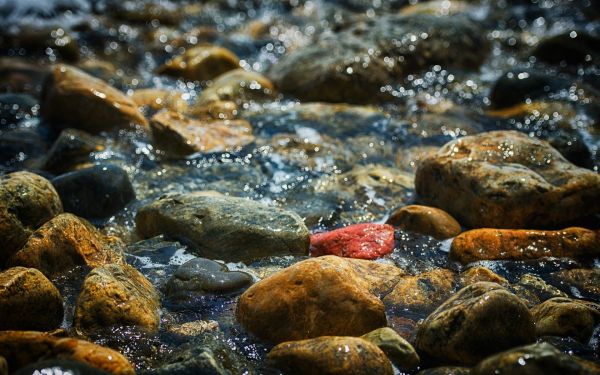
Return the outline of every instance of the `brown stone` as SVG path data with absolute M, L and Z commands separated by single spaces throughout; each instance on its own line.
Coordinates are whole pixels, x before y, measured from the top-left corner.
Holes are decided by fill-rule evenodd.
M 423 202 L 446 210 L 462 224 L 471 228 L 489 227 L 494 228 L 541 228 L 553 226 L 600 212 L 600 176 L 593 171 L 577 167 L 566 160 L 560 153 L 545 142 L 515 131 L 495 131 L 461 138 L 447 143 L 437 153 L 422 160 L 417 170 L 415 182 L 417 193 Z
M 39 271 L 31 268 L 16 267 L 0 272 L 0 318 L 0 330 L 50 330 L 58 327 L 63 320 L 63 304 L 61 295 L 55 286 Z
M 191 80 L 202 81 L 213 79 L 228 71 L 239 68 L 239 59 L 234 53 L 225 48 L 211 45 L 200 45 L 187 50 L 182 54 L 168 61 L 157 70 L 157 74 L 164 74 Z
M 515 260 L 537 259 L 543 257 L 588 257 L 600 254 L 600 234 L 592 230 L 575 227 L 552 231 L 530 230 L 488 229 L 476 229 L 462 233 L 453 240 L 449 256 L 453 260 L 457 260 L 464 264 L 481 260 L 502 260 L 506 259 Z
M 367 375 L 390 375 L 394 373 L 390 362 L 382 350 L 375 345 L 363 339 L 354 337 L 345 337 L 325 336 L 316 338 L 298 341 L 285 342 L 278 345 L 271 350 L 267 356 L 267 360 L 270 365 L 281 370 L 286 374 L 340 375 L 344 374 Z
M 36 268 L 49 277 L 57 275 L 78 265 L 86 265 L 93 268 L 102 265 L 111 263 L 122 262 L 122 255 L 118 250 L 120 243 L 117 239 L 103 235 L 87 221 L 72 214 L 65 213 L 57 216 L 45 224 L 32 234 L 24 246 L 12 256 L 8 263 L 14 266 L 20 266 Z
M 134 91 L 131 98 L 138 107 L 147 107 L 153 110 L 158 111 L 164 109 L 180 113 L 185 112 L 188 108 L 187 103 L 183 97 L 183 93 L 170 90 L 149 88 L 147 89 L 139 89 Z
M 134 268 L 128 265 L 111 264 L 95 268 L 86 278 L 77 302 L 74 320 L 74 325 L 78 332 L 90 332 L 112 327 L 135 326 L 151 332 L 157 332 L 160 320 L 159 313 L 160 303 L 158 293 L 150 281 Z
M 0 351 L 7 361 L 10 369 L 16 369 L 37 361 L 53 359 L 71 360 L 84 363 L 116 375 L 135 375 L 134 368 L 124 356 L 113 350 L 85 341 L 76 339 L 55 337 L 41 332 L 31 331 L 1 331 L 0 336 Z
M 531 309 L 531 312 L 535 322 L 537 337 L 546 336 L 553 336 L 574 337 L 583 343 L 587 343 L 591 336 L 596 322 L 600 320 L 600 305 L 591 302 L 561 297 L 556 297 L 547 300 Z
M 566 283 L 568 287 L 574 286 L 582 292 L 596 296 L 600 296 L 600 269 L 595 268 L 593 269 L 572 269 L 559 271 L 553 274 L 554 277 L 563 283 Z
M 110 86 L 105 82 L 89 75 L 76 68 L 65 65 L 57 65 L 53 70 L 51 77 L 46 83 L 44 89 L 41 109 L 42 117 L 61 128 L 71 127 L 97 133 L 115 128 L 129 128 L 135 125 L 147 127 L 147 121 L 139 111 L 136 104 L 128 97 L 118 90 Z
M 418 372 L 417 375 L 470 375 L 471 372 L 469 367 L 453 366 L 444 366 L 442 367 L 438 367 L 426 369 Z
M 192 105 L 187 112 L 191 117 L 202 119 L 229 120 L 232 120 L 238 117 L 239 111 L 237 104 L 232 101 L 216 101 L 201 105 Z
M 8 375 L 8 365 L 5 359 L 5 358 L 0 356 L 0 375 Z
M 414 205 L 409 205 L 397 209 L 390 214 L 387 223 L 404 230 L 415 232 L 431 236 L 437 239 L 442 240 L 454 237 L 461 232 L 461 226 L 454 218 L 444 211 L 433 207 Z
M 477 267 L 472 267 L 464 271 L 460 274 L 460 281 L 463 286 L 467 286 L 481 281 L 488 282 L 493 282 L 502 285 L 508 285 L 508 281 L 506 279 L 487 268 L 482 266 L 475 266 Z
M 385 327 L 372 331 L 360 337 L 374 344 L 382 350 L 396 367 L 401 370 L 410 372 L 416 370 L 420 364 L 420 360 L 419 356 L 411 344 L 407 341 L 391 328 Z
M 523 300 L 529 308 L 539 304 L 544 301 L 556 297 L 567 297 L 567 294 L 555 287 L 547 283 L 541 278 L 530 273 L 528 273 L 521 276 L 518 282 L 510 286 L 510 290 L 516 295 Z
M 258 73 L 239 69 L 235 69 L 223 74 L 216 78 L 210 86 L 202 92 L 198 100 L 198 104 L 201 105 L 216 101 L 232 101 L 239 105 L 244 102 L 251 101 L 262 101 L 275 97 L 275 89 L 273 84 L 269 79 Z

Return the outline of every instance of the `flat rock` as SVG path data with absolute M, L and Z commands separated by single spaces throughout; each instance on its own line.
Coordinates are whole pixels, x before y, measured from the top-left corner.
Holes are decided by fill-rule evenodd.
M 374 344 L 382 350 L 393 364 L 400 370 L 409 372 L 417 369 L 420 364 L 420 360 L 419 356 L 411 344 L 392 329 L 388 327 L 385 327 L 372 331 L 360 337 Z
M 552 336 L 573 337 L 584 343 L 588 342 L 593 332 L 596 322 L 600 321 L 600 305 L 591 302 L 561 297 L 556 297 L 547 300 L 531 309 L 531 311 L 535 324 L 537 337 L 546 336 Z
M 364 259 L 375 259 L 391 253 L 394 249 L 394 229 L 391 225 L 373 224 L 366 223 L 364 224 L 355 224 L 342 228 L 327 232 L 312 234 L 310 238 L 310 256 L 334 255 L 353 258 Z
M 435 154 L 422 160 L 417 170 L 415 182 L 417 194 L 423 202 L 446 210 L 465 226 L 472 228 L 486 227 L 493 228 L 536 228 L 553 226 L 600 212 L 600 176 L 595 172 L 574 166 L 547 143 L 514 131 L 495 131 L 461 138 L 446 144 Z
M 442 240 L 457 236 L 461 231 L 461 226 L 453 217 L 444 211 L 434 207 L 423 206 L 419 205 L 409 205 L 397 209 L 392 212 L 386 223 L 403 230 L 419 233 L 431 236 L 437 239 Z
M 225 48 L 212 45 L 200 45 L 186 50 L 183 54 L 175 57 L 158 68 L 157 73 L 193 80 L 200 81 L 210 80 L 222 74 L 234 69 L 239 68 L 239 59 L 234 53 Z

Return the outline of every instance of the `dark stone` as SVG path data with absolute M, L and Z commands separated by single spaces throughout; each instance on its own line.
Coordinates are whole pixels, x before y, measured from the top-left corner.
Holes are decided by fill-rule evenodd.
M 9 166 L 17 166 L 22 165 L 22 163 L 34 157 L 40 156 L 46 146 L 42 138 L 37 132 L 27 129 L 18 129 L 10 131 L 4 132 L 0 134 L 0 163 Z
M 490 97 L 493 107 L 498 108 L 503 108 L 512 106 L 523 102 L 527 99 L 535 100 L 533 99 L 547 98 L 549 94 L 555 92 L 569 88 L 572 84 L 571 80 L 566 79 L 536 71 L 527 69 L 515 69 L 504 73 L 495 83 L 491 90 Z
M 73 129 L 66 129 L 61 132 L 42 162 L 41 169 L 58 174 L 64 173 L 70 171 L 75 166 L 82 163 L 86 163 L 90 161 L 90 153 L 96 151 L 100 151 L 104 149 L 101 138 L 89 134 L 81 130 Z
M 569 65 L 584 64 L 588 65 L 597 64 L 600 58 L 600 37 L 591 34 L 583 30 L 569 30 L 565 32 L 540 41 L 532 54 L 539 59 L 550 64 L 563 65 Z
M 12 374 L 17 375 L 33 375 L 37 374 L 52 375 L 61 375 L 65 374 L 76 375 L 108 375 L 111 373 L 90 366 L 84 363 L 75 361 L 55 359 L 56 360 L 47 360 L 34 363 L 21 368 Z
M 22 120 L 30 118 L 37 111 L 38 105 L 37 100 L 30 95 L 26 94 L 15 94 L 9 93 L 0 95 L 0 127 L 14 125 Z

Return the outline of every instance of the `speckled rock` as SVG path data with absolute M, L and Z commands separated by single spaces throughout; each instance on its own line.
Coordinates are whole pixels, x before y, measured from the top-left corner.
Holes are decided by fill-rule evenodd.
M 53 69 L 51 77 L 45 84 L 41 109 L 42 117 L 60 128 L 70 127 L 84 130 L 95 133 L 116 128 L 129 128 L 136 125 L 147 126 L 147 122 L 143 115 L 139 112 L 134 102 L 120 91 L 110 86 L 106 83 L 83 72 L 76 68 L 65 65 L 58 65 Z
M 55 276 L 76 266 L 84 264 L 90 267 L 95 267 L 106 264 L 122 261 L 122 255 L 120 251 L 120 240 L 106 236 L 101 233 L 87 221 L 71 214 L 63 213 L 49 221 L 32 234 L 24 246 L 10 258 L 8 263 L 13 266 L 20 266 L 36 268 L 49 277 Z
M 496 283 L 478 282 L 462 289 L 452 296 L 422 322 L 418 329 L 415 345 L 416 349 L 434 358 L 459 364 L 472 365 L 489 355 L 515 346 L 533 342 L 535 338 L 535 327 L 530 313 L 526 305 L 517 297 Z
M 442 302 L 449 297 L 456 283 L 456 277 L 455 273 L 447 269 L 439 268 L 413 276 L 403 277 L 383 300 L 386 305 L 390 305 L 398 310 L 407 309 L 412 312 L 419 312 L 428 313 L 432 311 Z
M 553 273 L 554 278 L 563 283 L 567 287 L 574 287 L 578 289 L 580 293 L 582 292 L 586 294 L 592 295 L 597 297 L 600 296 L 600 268 L 589 269 L 578 268 L 576 269 L 564 270 Z
M 164 74 L 185 79 L 201 81 L 213 79 L 224 73 L 234 69 L 239 68 L 239 59 L 234 53 L 225 48 L 212 45 L 201 45 L 199 46 L 187 49 L 184 53 L 171 59 L 157 69 L 157 74 Z
M 334 255 L 338 256 L 362 259 L 375 259 L 393 252 L 395 242 L 394 237 L 394 228 L 388 225 L 365 223 L 363 224 L 356 224 L 326 232 L 312 234 L 310 238 L 310 256 Z
M 11 256 L 24 245 L 30 234 L 47 221 L 62 212 L 62 204 L 59 196 L 49 181 L 42 177 L 28 172 L 16 172 L 0 176 L 0 236 L 3 245 L 0 254 L 0 267 Z
M 404 273 L 396 267 L 368 261 L 330 256 L 324 256 L 303 261 L 285 269 L 253 285 L 239 299 L 236 312 L 237 319 L 246 330 L 269 342 L 278 343 L 291 340 L 298 340 L 326 335 L 361 335 L 386 325 L 384 305 L 377 296 L 387 292 Z
M 404 230 L 415 232 L 431 236 L 437 239 L 442 240 L 457 236 L 461 231 L 461 226 L 454 218 L 444 211 L 437 208 L 417 205 L 411 205 L 402 207 L 393 211 L 387 221 L 387 223 Z
M 266 256 L 274 255 L 303 254 L 307 252 L 309 244 L 309 233 L 301 218 L 296 214 L 246 199 L 230 197 L 206 196 L 192 193 L 162 198 L 140 209 L 136 217 L 136 230 L 142 237 L 149 238 L 161 234 L 171 237 L 184 239 L 193 246 L 192 250 L 200 256 L 228 261 L 247 261 Z
M 528 273 L 521 276 L 518 281 L 510 286 L 510 290 L 527 304 L 530 308 L 539 304 L 551 298 L 558 297 L 567 297 L 567 294 L 563 292 L 559 289 L 549 284 L 540 277 L 530 273 Z
M 0 351 L 6 359 L 10 369 L 17 369 L 40 360 L 56 359 L 77 361 L 116 375 L 135 375 L 134 368 L 124 356 L 115 351 L 86 341 L 69 338 L 58 338 L 41 332 L 31 331 L 1 331 L 0 336 Z
M 232 101 L 238 104 L 249 101 L 263 101 L 274 97 L 276 92 L 273 83 L 267 78 L 258 73 L 239 69 L 235 69 L 221 75 L 216 78 L 210 86 L 201 93 L 197 103 L 202 105 L 217 101 Z
M 158 330 L 160 301 L 158 293 L 154 287 L 139 271 L 128 265 L 121 265 L 111 264 L 95 268 L 86 278 L 77 302 L 74 320 L 74 325 L 78 332 L 90 332 L 101 329 L 108 329 L 112 327 L 135 326 L 151 332 Z
M 497 283 L 501 285 L 508 285 L 508 281 L 506 279 L 487 268 L 482 266 L 477 266 L 469 268 L 461 273 L 459 278 L 462 286 L 467 286 L 481 281 L 488 282 L 492 282 Z
M 345 337 L 325 336 L 312 339 L 282 343 L 274 347 L 267 356 L 267 362 L 272 366 L 281 370 L 287 374 L 299 374 L 332 375 L 336 374 L 377 375 L 393 375 L 392 366 L 383 351 L 373 344 L 360 338 L 352 337 Z
M 544 336 L 558 336 L 573 337 L 586 344 L 591 336 L 596 322 L 600 321 L 600 305 L 591 302 L 560 297 L 556 297 L 547 300 L 531 309 L 531 311 L 536 327 L 536 332 L 539 337 Z
M 388 327 L 385 327 L 372 331 L 360 337 L 374 344 L 382 350 L 396 367 L 402 371 L 414 371 L 419 367 L 420 361 L 419 356 L 411 344 L 408 342 L 392 329 Z
M 58 327 L 63 320 L 63 302 L 60 293 L 54 285 L 39 271 L 31 268 L 15 267 L 0 272 L 0 317 L 0 330 L 50 330 Z
M 81 130 L 75 129 L 64 129 L 54 143 L 46 155 L 41 163 L 41 169 L 57 174 L 65 173 L 72 170 L 78 166 L 90 163 L 90 154 L 94 152 L 99 152 L 105 149 L 104 140 L 100 137 L 91 135 Z
M 514 131 L 495 131 L 466 137 L 447 143 L 437 153 L 422 160 L 417 170 L 415 183 L 417 192 L 422 201 L 448 211 L 464 225 L 473 228 L 483 227 L 498 228 L 535 228 L 556 225 L 600 212 L 600 176 L 592 171 L 574 166 L 547 143 Z
M 574 227 L 554 231 L 495 229 L 477 229 L 465 232 L 454 238 L 449 255 L 450 259 L 459 261 L 464 264 L 481 260 L 520 260 L 535 259 L 545 257 L 592 257 L 600 254 L 600 233 L 587 229 Z

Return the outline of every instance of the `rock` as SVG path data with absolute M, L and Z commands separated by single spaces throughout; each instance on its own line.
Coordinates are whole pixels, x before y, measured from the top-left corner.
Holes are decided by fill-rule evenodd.
M 173 112 L 182 113 L 188 109 L 187 103 L 183 96 L 183 93 L 175 91 L 150 88 L 146 89 L 139 89 L 134 91 L 131 98 L 138 107 L 147 107 L 155 111 L 166 109 Z
M 156 146 L 170 156 L 184 156 L 199 152 L 205 153 L 235 151 L 255 140 L 252 134 L 252 127 L 246 120 L 197 120 L 172 112 L 160 112 L 152 118 L 150 124 L 152 131 L 153 141 Z
M 134 102 L 121 92 L 104 82 L 81 71 L 76 68 L 65 65 L 57 65 L 53 70 L 52 74 L 45 84 L 41 109 L 42 117 L 60 128 L 70 127 L 77 128 L 94 133 L 110 130 L 114 128 L 129 128 L 134 125 L 147 126 L 147 122 L 143 115 L 139 112 Z
M 32 364 L 21 368 L 13 374 L 15 375 L 25 375 L 48 374 L 56 375 L 60 374 L 81 375 L 108 375 L 110 373 L 88 365 L 84 363 L 66 360 L 57 359 L 53 360 L 50 360 L 38 362 Z
M 45 66 L 19 58 L 11 57 L 0 57 L 0 89 L 2 92 L 25 93 L 35 96 L 39 95 L 39 88 L 49 74 L 49 69 Z
M 457 236 L 461 231 L 461 226 L 454 218 L 444 211 L 437 208 L 417 205 L 409 205 L 397 209 L 392 212 L 386 223 L 407 231 L 415 232 L 431 236 L 437 239 L 442 240 Z
M 102 219 L 116 214 L 135 198 L 135 193 L 126 171 L 116 166 L 107 164 L 103 164 L 61 175 L 51 181 L 61 198 L 64 210 L 82 217 Z
M 573 337 L 584 343 L 588 342 L 594 330 L 595 322 L 600 321 L 600 305 L 591 302 L 560 297 L 556 297 L 547 300 L 531 309 L 531 313 L 534 320 L 538 337 L 545 336 L 556 336 Z
M 31 268 L 16 267 L 0 272 L 0 314 L 2 318 L 0 322 L 0 330 L 50 330 L 58 327 L 63 320 L 63 304 L 61 294 L 54 285 L 39 271 Z
M 464 264 L 481 260 L 519 260 L 536 259 L 544 257 L 592 257 L 600 254 L 600 234 L 592 230 L 575 227 L 554 231 L 495 229 L 476 229 L 462 233 L 453 240 L 449 255 L 450 259 L 459 261 Z
M 309 244 L 309 233 L 302 221 L 296 214 L 246 199 L 230 197 L 206 196 L 191 193 L 162 198 L 140 209 L 136 217 L 136 230 L 145 239 L 161 234 L 171 237 L 184 239 L 193 246 L 193 250 L 200 256 L 227 261 L 248 261 L 262 257 L 274 255 L 303 254 L 307 252 Z
M 198 99 L 198 104 L 202 105 L 217 101 L 232 101 L 239 105 L 248 101 L 263 101 L 275 97 L 275 89 L 273 83 L 267 78 L 258 73 L 239 69 L 235 69 L 221 75 L 216 78 L 210 86 L 201 93 Z
M 463 286 L 467 286 L 481 281 L 488 282 L 493 282 L 504 286 L 508 285 L 508 281 L 506 279 L 487 268 L 482 266 L 476 266 L 468 269 L 464 271 L 460 274 L 460 281 Z
M 551 345 L 546 343 L 537 343 L 512 349 L 492 356 L 480 362 L 471 372 L 472 375 L 496 375 L 500 374 L 529 375 L 541 374 L 554 375 L 590 375 L 600 373 L 600 366 L 591 362 L 561 352 Z
M 42 162 L 41 169 L 57 174 L 65 173 L 72 170 L 77 166 L 83 164 L 90 163 L 90 154 L 94 152 L 99 152 L 105 150 L 103 138 L 93 136 L 83 131 L 75 129 L 66 129 L 61 132 Z
M 31 233 L 47 221 L 62 212 L 62 204 L 59 196 L 49 181 L 35 174 L 27 172 L 16 172 L 0 176 L 0 237 L 2 241 L 2 249 L 0 253 L 0 267 L 5 263 L 7 259 L 23 246 Z
M 229 120 L 232 120 L 238 117 L 239 111 L 238 107 L 236 103 L 232 101 L 216 101 L 201 105 L 192 105 L 187 112 L 190 116 L 202 119 Z
M 418 372 L 417 375 L 471 375 L 470 367 L 450 366 L 445 366 L 443 367 L 438 367 L 426 369 Z
M 544 301 L 554 297 L 567 297 L 566 294 L 555 287 L 550 285 L 539 277 L 529 273 L 522 275 L 517 283 L 511 286 L 511 291 L 525 302 L 529 308 L 539 304 Z
M 570 80 L 536 70 L 526 69 L 514 69 L 506 72 L 498 79 L 492 88 L 490 94 L 490 99 L 494 108 L 512 108 L 508 111 L 500 111 L 489 113 L 496 117 L 512 117 L 522 112 L 525 107 L 519 106 L 514 106 L 528 101 L 547 98 L 551 94 L 563 90 L 568 90 L 572 83 Z M 542 108 L 534 108 L 538 110 Z
M 5 28 L 0 36 L 0 50 L 5 54 L 13 55 L 14 51 L 19 50 L 23 51 L 17 55 L 21 55 L 26 51 L 29 56 L 34 55 L 46 57 L 51 54 L 56 55 L 66 61 L 74 62 L 79 59 L 79 46 L 76 38 L 61 27 L 56 28 L 32 24 L 27 25 L 22 23 L 20 27 Z M 8 52 L 13 49 L 13 53 Z
M 541 40 L 535 48 L 532 54 L 540 60 L 552 64 L 561 66 L 582 64 L 587 65 L 595 64 L 600 58 L 600 37 L 591 34 L 584 30 L 569 30 L 560 34 Z
M 157 332 L 160 320 L 159 314 L 160 304 L 158 293 L 154 287 L 139 271 L 128 265 L 109 264 L 104 266 L 97 267 L 89 273 L 85 280 L 80 294 L 77 301 L 74 320 L 74 325 L 78 332 L 90 332 L 102 329 L 108 329 L 112 327 L 133 326 L 152 332 Z
M 41 332 L 29 331 L 1 331 L 0 336 L 0 351 L 6 359 L 11 369 L 17 369 L 40 360 L 59 359 L 80 362 L 116 375 L 135 375 L 134 368 L 124 356 L 113 350 L 85 341 L 76 339 L 55 337 Z
M 183 299 L 187 299 L 193 296 L 200 296 L 208 294 L 229 294 L 241 292 L 253 283 L 253 277 L 245 272 L 235 271 L 230 271 L 226 265 L 204 258 L 195 258 L 181 265 L 169 280 L 166 287 L 168 296 L 172 298 Z
M 568 288 L 574 287 L 578 289 L 578 292 L 582 292 L 596 297 L 600 296 L 600 269 L 596 268 L 592 269 L 583 269 L 572 269 L 559 271 L 553 274 L 554 277 Z
M 9 126 L 14 126 L 23 120 L 30 119 L 38 111 L 39 107 L 37 100 L 28 94 L 22 94 L 7 93 L 3 94 L 0 94 L 0 129 Z
M 452 1 L 449 3 L 444 2 L 444 0 L 432 0 L 420 3 L 409 4 L 401 8 L 400 13 L 405 15 L 414 14 L 423 14 L 434 15 L 440 17 L 448 17 L 468 11 L 471 7 L 467 1 Z
M 8 375 L 8 366 L 6 361 L 5 358 L 0 356 L 0 375 Z
M 393 364 L 400 370 L 409 372 L 418 369 L 420 362 L 420 358 L 410 343 L 409 343 L 392 329 L 388 327 L 385 327 L 372 331 L 360 337 L 374 344 L 382 350 Z
M 9 265 L 36 268 L 48 277 L 53 277 L 78 265 L 86 265 L 93 268 L 106 264 L 122 261 L 122 255 L 117 251 L 119 244 L 114 238 L 107 237 L 101 233 L 87 221 L 71 214 L 65 213 L 59 215 L 47 222 L 32 234 L 23 247 L 10 258 Z
M 547 143 L 513 131 L 496 131 L 464 137 L 448 143 L 435 154 L 423 160 L 417 170 L 415 184 L 417 193 L 422 201 L 448 211 L 464 225 L 473 228 L 483 227 L 496 228 L 535 228 L 552 226 L 598 213 L 600 209 L 600 176 L 592 171 L 574 166 Z
M 17 129 L 5 131 L 0 131 L 0 165 L 4 165 L 12 169 L 20 169 L 32 165 L 31 161 L 36 159 L 42 155 L 45 150 L 46 145 L 42 137 L 38 131 L 27 129 L 17 128 Z
M 269 75 L 281 91 L 294 96 L 304 101 L 315 101 L 357 103 L 373 102 L 384 97 L 380 88 L 436 64 L 446 67 L 476 68 L 484 61 L 490 46 L 479 25 L 468 18 L 460 16 L 446 17 L 438 17 L 427 15 L 384 15 L 358 22 L 335 34 L 324 34 L 308 45 L 298 48 L 286 55 L 270 69 Z
M 388 295 L 383 300 L 385 304 L 393 306 L 397 311 L 406 310 L 413 312 L 428 313 L 432 311 L 442 302 L 449 297 L 455 285 L 456 275 L 449 269 L 438 268 L 415 276 L 410 276 L 402 278 Z
M 173 325 L 167 328 L 168 332 L 183 336 L 190 337 L 197 336 L 206 332 L 215 331 L 219 330 L 219 325 L 217 321 L 209 320 L 210 321 L 200 320 L 189 322 L 178 325 Z
M 489 355 L 515 346 L 530 343 L 535 340 L 535 329 L 530 312 L 525 304 L 517 297 L 509 292 L 498 284 L 485 282 L 478 282 L 462 289 L 452 296 L 422 322 L 418 329 L 415 345 L 416 349 L 434 358 L 459 364 L 472 365 Z
M 313 234 L 310 238 L 310 256 L 334 255 L 338 256 L 362 259 L 375 259 L 391 253 L 394 249 L 394 229 L 391 225 L 373 224 L 357 224 L 327 232 Z
M 267 356 L 267 362 L 272 366 L 281 370 L 286 374 L 313 374 L 317 375 L 350 374 L 362 375 L 387 374 L 394 374 L 391 364 L 385 354 L 375 345 L 363 339 L 354 337 L 341 337 L 325 336 L 306 340 L 281 343 L 273 348 Z
M 212 45 L 201 45 L 186 50 L 183 54 L 175 57 L 167 62 L 157 69 L 157 74 L 163 74 L 185 79 L 199 81 L 211 80 L 231 70 L 239 68 L 239 59 L 234 53 L 225 48 Z
M 239 299 L 236 312 L 237 319 L 245 329 L 264 340 L 274 343 L 292 340 L 298 340 L 328 335 L 361 335 L 387 325 L 384 306 L 377 296 L 389 291 L 404 273 L 396 267 L 370 261 L 330 256 L 324 256 L 299 262 L 251 286 Z

